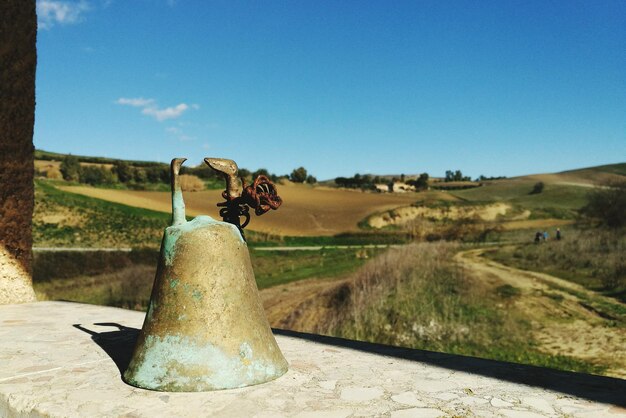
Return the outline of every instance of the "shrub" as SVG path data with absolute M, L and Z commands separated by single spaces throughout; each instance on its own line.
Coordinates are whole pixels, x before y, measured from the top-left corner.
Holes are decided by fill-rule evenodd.
M 120 182 L 125 183 L 129 182 L 133 177 L 132 167 L 125 161 L 120 160 L 115 162 L 114 167 L 114 171 L 117 175 Z
M 204 183 L 198 176 L 185 174 L 179 176 L 180 185 L 183 191 L 194 192 L 204 190 L 205 186 Z
M 298 168 L 293 170 L 290 176 L 290 180 L 293 182 L 298 183 L 303 183 L 306 181 L 307 177 L 307 171 L 304 167 L 300 167 Z
M 533 188 L 529 194 L 533 195 L 534 194 L 541 194 L 544 188 L 544 183 L 542 182 L 537 182 L 533 187 Z
M 495 289 L 497 294 L 501 297 L 507 299 L 519 296 L 521 293 L 520 289 L 515 287 L 508 284 L 507 284 L 499 286 Z
M 45 177 L 49 179 L 54 179 L 58 180 L 63 179 L 63 176 L 59 168 L 55 167 L 51 167 L 45 171 Z
M 108 168 L 101 166 L 95 166 L 90 165 L 82 168 L 80 178 L 80 182 L 92 185 L 107 184 L 114 183 L 114 177 L 112 172 Z
M 591 192 L 588 197 L 588 204 L 580 210 L 582 214 L 595 219 L 599 220 L 601 224 L 610 227 L 623 227 L 626 223 L 626 181 L 609 182 Z
M 71 155 L 66 155 L 63 159 L 60 166 L 60 170 L 64 179 L 68 181 L 79 181 L 81 172 L 80 160 L 76 157 Z

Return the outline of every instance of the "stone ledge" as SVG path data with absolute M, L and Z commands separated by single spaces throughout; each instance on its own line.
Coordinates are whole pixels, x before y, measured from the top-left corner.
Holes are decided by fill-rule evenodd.
M 572 373 L 452 355 L 363 343 L 321 336 L 276 330 L 278 343 L 290 364 L 290 372 L 275 381 L 247 388 L 201 393 L 171 393 L 147 391 L 126 385 L 121 379 L 121 371 L 129 359 L 137 333 L 143 322 L 144 313 L 106 307 L 60 302 L 41 302 L 28 304 L 0 306 L 0 417 L 75 417 L 98 416 L 149 417 L 162 416 L 191 417 L 215 415 L 225 417 L 257 416 L 336 417 L 363 416 L 418 417 L 456 416 L 507 417 L 572 416 L 579 417 L 626 416 L 626 380 Z

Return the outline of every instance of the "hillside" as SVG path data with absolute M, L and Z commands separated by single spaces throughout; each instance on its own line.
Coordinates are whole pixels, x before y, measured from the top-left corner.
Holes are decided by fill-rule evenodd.
M 35 161 L 54 161 L 59 162 L 69 154 L 66 154 L 51 152 L 43 150 L 35 150 L 35 156 L 34 154 Z M 117 159 L 102 157 L 74 155 L 83 163 L 89 163 L 105 165 L 112 165 L 120 159 Z M 158 166 L 167 166 L 167 164 L 151 161 L 129 160 L 124 160 L 130 165 L 143 167 Z
M 354 232 L 359 230 L 358 223 L 369 214 L 413 203 L 416 199 L 415 194 L 379 194 L 311 187 L 307 185 L 286 184 L 278 186 L 278 191 L 284 202 L 279 210 L 270 212 L 260 217 L 253 216 L 249 229 L 277 235 L 328 236 L 344 232 Z M 95 198 L 168 213 L 171 209 L 171 198 L 169 192 L 134 191 L 130 190 L 109 190 L 84 186 L 60 186 L 61 190 Z M 207 190 L 188 194 L 184 196 L 188 216 L 206 214 L 219 219 L 217 204 L 222 201 L 221 190 Z M 435 192 L 422 195 L 418 198 L 438 198 L 448 198 Z
M 341 189 L 319 185 L 296 184 L 282 180 L 277 189 L 285 202 L 280 210 L 253 218 L 249 229 L 274 236 L 328 237 L 343 233 L 355 233 L 364 229 L 375 231 L 386 230 L 414 234 L 417 227 L 434 233 L 433 237 L 445 237 L 447 233 L 438 231 L 439 226 L 427 225 L 423 222 L 416 226 L 414 221 L 420 219 L 441 224 L 448 228 L 450 222 L 465 222 L 486 224 L 483 229 L 515 229 L 551 227 L 571 222 L 576 218 L 578 209 L 586 204 L 589 191 L 598 184 L 625 177 L 626 163 L 552 173 L 482 181 L 482 186 L 458 190 L 451 189 L 401 193 L 374 193 L 351 189 Z M 91 198 L 168 214 L 171 209 L 169 187 L 161 174 L 156 183 L 143 184 L 136 180 L 124 184 L 78 185 L 62 181 L 41 181 L 60 193 L 70 196 L 80 195 Z M 188 217 L 206 214 L 218 218 L 217 203 L 221 201 L 222 179 L 214 177 L 204 180 L 207 190 L 185 193 Z M 58 165 L 64 155 L 37 150 L 36 167 Z M 81 165 L 99 165 L 110 170 L 115 160 L 98 157 L 78 157 Z M 158 166 L 159 171 L 167 171 L 164 163 L 128 161 L 134 170 Z M 544 184 L 541 193 L 531 193 L 538 181 Z M 48 227 L 53 228 L 54 223 L 47 222 Z M 480 215 L 494 212 L 493 216 Z M 467 232 L 461 229 L 454 234 Z
M 581 235 L 577 226 L 579 211 L 596 183 L 620 177 L 625 164 L 481 182 L 484 186 L 462 190 L 435 190 L 401 193 L 376 193 L 287 182 L 277 185 L 285 204 L 278 210 L 253 219 L 246 235 L 251 245 L 251 257 L 264 305 L 272 326 L 416 348 L 623 377 L 624 357 L 604 354 L 618 351 L 626 340 L 623 263 L 623 235 L 593 229 Z M 41 178 L 36 180 L 36 205 L 33 223 L 35 247 L 149 247 L 149 250 L 111 253 L 75 251 L 38 251 L 35 258 L 35 287 L 40 298 L 69 300 L 139 309 L 146 307 L 154 274 L 154 259 L 164 227 L 170 222 L 170 192 L 104 188 Z M 188 215 L 208 214 L 219 219 L 216 204 L 221 200 L 221 189 L 184 193 Z M 402 239 L 386 242 L 428 241 L 388 248 L 321 248 L 339 243 L 339 233 L 359 244 L 381 243 L 380 238 Z M 550 239 L 538 245 L 531 242 L 536 230 L 550 231 Z M 560 227 L 565 239 L 553 240 L 555 227 Z M 532 192 L 538 182 L 545 183 L 540 192 Z M 292 248 L 299 245 L 317 245 L 321 247 Z M 288 248 L 260 248 L 277 244 Z M 492 246 L 499 239 L 508 245 Z M 83 165 L 108 163 L 81 161 Z
M 540 174 L 525 176 L 520 178 L 536 181 L 540 181 L 562 185 L 573 185 L 577 186 L 590 187 L 594 185 L 601 185 L 607 182 L 624 179 L 626 175 L 626 162 L 620 164 L 604 165 L 560 172 L 551 174 Z

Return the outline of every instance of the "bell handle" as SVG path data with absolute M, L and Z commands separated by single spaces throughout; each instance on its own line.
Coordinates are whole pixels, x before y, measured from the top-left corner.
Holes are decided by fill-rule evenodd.
M 171 181 L 172 203 L 172 226 L 181 225 L 186 223 L 185 206 L 180 183 L 179 174 L 181 166 L 187 159 L 185 158 L 174 158 L 171 162 Z
M 215 171 L 221 173 L 226 180 L 226 190 L 227 200 L 233 200 L 239 198 L 242 194 L 242 186 L 241 181 L 238 177 L 238 167 L 234 160 L 218 158 L 204 158 L 205 163 Z

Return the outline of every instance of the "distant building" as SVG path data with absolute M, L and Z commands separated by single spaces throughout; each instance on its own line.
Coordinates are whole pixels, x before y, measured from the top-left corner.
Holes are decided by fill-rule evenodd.
M 392 192 L 395 193 L 403 193 L 407 192 L 416 191 L 416 189 L 414 186 L 407 184 L 403 182 L 394 182 L 393 184 L 389 183 L 381 183 L 375 184 L 375 188 L 377 192 L 384 193 Z
M 407 184 L 403 182 L 395 182 L 392 187 L 392 191 L 395 193 L 402 193 L 414 191 L 416 190 L 414 186 Z

